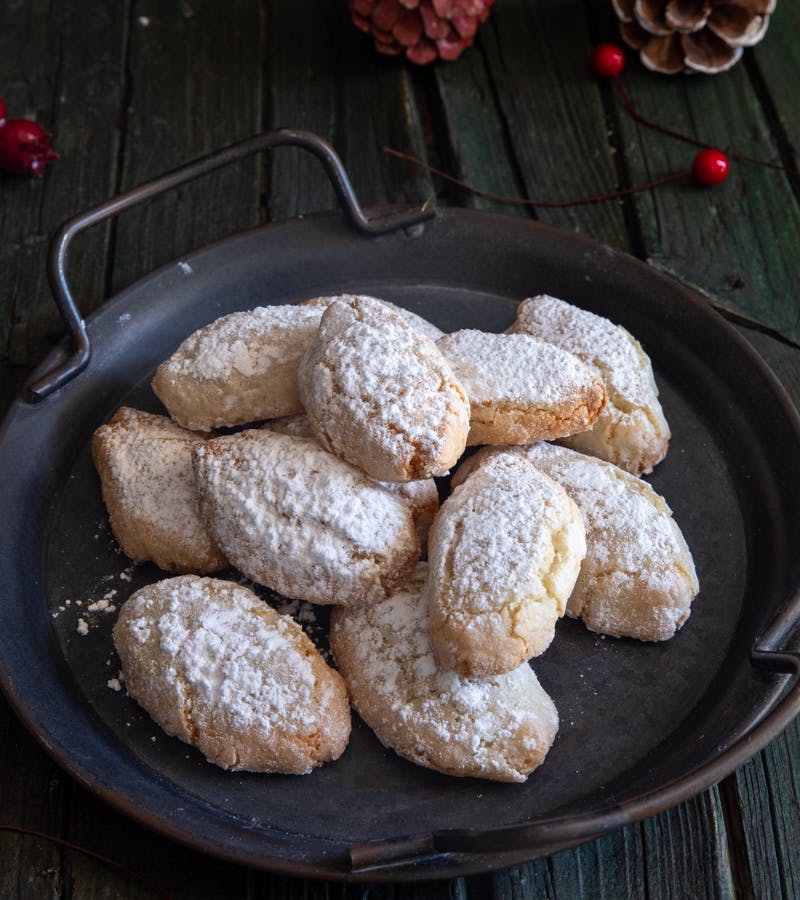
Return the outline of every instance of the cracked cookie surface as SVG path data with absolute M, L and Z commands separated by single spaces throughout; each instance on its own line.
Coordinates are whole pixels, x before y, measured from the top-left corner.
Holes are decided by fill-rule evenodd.
M 409 503 L 326 450 L 315 439 L 283 434 L 267 429 L 252 429 L 205 442 L 196 449 L 194 462 L 203 516 L 219 545 L 233 565 L 257 583 L 268 586 L 288 598 L 326 604 L 374 602 L 381 599 L 412 572 L 421 551 Z
M 670 639 L 689 617 L 692 603 L 700 588 L 691 552 L 665 500 L 646 482 L 610 463 L 566 448 L 540 442 L 529 447 L 487 448 L 476 453 L 454 477 L 455 484 L 466 476 L 470 468 L 494 455 L 515 455 L 526 459 L 561 485 L 582 510 L 586 531 L 587 554 L 567 606 L 567 614 L 582 619 L 590 630 L 616 637 L 630 637 L 646 641 L 660 641 Z
M 638 341 L 625 329 L 605 318 L 553 297 L 542 295 L 523 300 L 518 309 L 517 319 L 508 332 L 529 334 L 567 350 L 597 369 L 605 383 L 608 401 L 591 430 L 559 440 L 566 446 L 611 462 L 636 475 L 650 472 L 666 455 L 671 434 L 658 397 L 658 391 L 650 360 Z
M 380 301 L 364 296 L 353 296 L 346 302 L 338 299 L 327 306 L 318 330 L 298 368 L 299 393 L 316 435 L 324 446 L 379 481 L 404 482 L 444 474 L 464 450 L 469 424 L 469 402 L 462 387 L 436 345 Z
M 439 338 L 437 344 L 467 392 L 470 402 L 470 427 L 467 444 L 526 444 L 538 440 L 550 440 L 590 429 L 606 403 L 606 391 L 598 372 L 567 351 L 526 334 L 494 334 L 466 328 Z
M 486 459 L 446 499 L 432 525 L 429 543 L 429 573 L 425 591 L 430 607 L 432 642 L 438 662 L 466 677 L 484 677 L 508 671 L 544 651 L 553 639 L 556 621 L 563 615 L 586 550 L 584 526 L 579 509 L 561 487 L 522 458 L 506 455 Z
M 198 748 L 210 762 L 227 769 L 294 774 L 302 774 L 341 755 L 350 739 L 350 712 L 344 684 L 338 673 L 330 668 L 297 623 L 266 605 L 251 590 L 231 582 L 188 575 L 164 580 L 140 589 L 123 605 L 114 629 L 114 642 L 122 662 L 127 691 L 166 732 Z
M 92 439 L 92 457 L 101 481 L 103 499 L 108 511 L 113 534 L 126 556 L 138 562 L 151 561 L 165 571 L 176 573 L 207 573 L 226 568 L 227 561 L 201 517 L 192 464 L 192 449 L 205 438 L 181 427 L 168 418 L 122 406 L 109 422 L 96 430 Z
M 357 711 L 383 744 L 414 763 L 448 774 L 521 783 L 543 760 L 556 735 L 559 723 L 556 708 L 527 663 L 499 676 L 470 680 L 440 666 L 435 660 L 429 632 L 427 604 L 421 593 L 428 573 L 422 563 L 410 580 L 383 602 L 369 607 L 335 609 L 331 619 L 331 646 Z

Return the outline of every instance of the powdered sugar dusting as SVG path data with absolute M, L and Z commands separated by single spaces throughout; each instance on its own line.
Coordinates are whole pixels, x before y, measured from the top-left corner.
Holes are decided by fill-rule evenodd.
M 268 734 L 270 729 L 289 721 L 310 725 L 316 718 L 314 688 L 315 676 L 307 654 L 297 642 L 297 626 L 287 617 L 280 616 L 264 604 L 251 591 L 231 583 L 216 582 L 213 593 L 207 589 L 208 580 L 189 576 L 165 581 L 138 592 L 128 601 L 117 627 L 128 631 L 142 648 L 142 653 L 153 653 L 165 663 L 164 676 L 187 684 L 194 698 L 192 716 L 197 720 L 209 717 L 239 728 L 253 728 Z
M 557 711 L 527 664 L 507 674 L 479 680 L 466 679 L 441 668 L 434 659 L 422 590 L 427 572 L 422 563 L 412 579 L 383 603 L 367 607 L 337 611 L 332 634 L 333 647 L 358 709 L 383 742 L 418 762 L 462 774 L 521 781 L 549 748 L 558 726 Z
M 165 372 L 171 377 L 190 375 L 201 380 L 226 380 L 234 371 L 246 376 L 267 372 L 274 360 L 294 351 L 298 357 L 317 328 L 321 315 L 320 310 L 308 306 L 276 305 L 226 315 L 189 336 L 165 365 Z M 302 340 L 296 340 L 299 331 Z
M 379 301 L 364 297 L 355 297 L 348 303 L 334 301 L 325 312 L 317 337 L 297 370 L 301 397 L 317 433 L 326 437 L 334 450 L 363 466 L 373 477 L 398 481 L 445 472 L 463 450 L 464 440 L 454 440 L 455 435 L 466 437 L 469 413 L 468 402 L 449 365 L 434 344 Z M 371 468 L 372 455 L 384 460 L 389 473 Z M 404 471 L 412 467 L 416 471 L 391 477 L 392 470 Z M 352 459 L 354 445 L 363 450 L 358 459 Z
M 214 440 L 196 451 L 196 466 L 202 489 L 212 512 L 214 534 L 233 563 L 246 575 L 289 596 L 323 603 L 332 601 L 324 592 L 344 580 L 383 595 L 382 583 L 393 567 L 411 565 L 418 555 L 418 545 L 408 504 L 321 447 L 316 440 L 277 433 L 269 430 L 253 430 Z M 295 594 L 303 583 L 314 595 Z
M 457 378 L 462 382 L 471 401 L 483 403 L 504 401 L 534 407 L 549 407 L 581 394 L 597 379 L 596 373 L 574 355 L 554 345 L 525 334 L 494 334 L 468 329 L 449 334 L 437 341 L 437 345 L 452 366 Z

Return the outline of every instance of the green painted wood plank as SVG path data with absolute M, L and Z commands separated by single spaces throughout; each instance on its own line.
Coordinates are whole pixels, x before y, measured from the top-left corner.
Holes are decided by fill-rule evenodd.
M 797 87 L 800 81 L 800 6 L 790 0 L 780 0 L 772 17 L 767 34 L 762 42 L 751 51 L 754 67 L 759 74 L 769 103 L 772 107 L 789 144 L 790 157 L 788 161 L 796 169 L 800 168 L 800 107 L 797 96 Z M 800 191 L 800 183 L 795 180 L 795 189 Z
M 515 167 L 521 172 L 526 196 L 537 199 L 579 199 L 617 188 L 617 176 L 600 89 L 589 72 L 590 24 L 583 0 L 507 0 L 494 6 L 491 16 L 479 34 L 479 44 L 484 52 L 508 141 L 512 144 Z M 588 206 L 559 209 L 537 208 L 536 217 L 568 229 L 583 232 L 621 248 L 631 247 L 623 207 L 617 201 Z M 479 157 L 475 168 L 468 173 L 470 181 L 479 178 L 486 161 Z M 474 119 L 469 127 L 482 131 Z M 458 112 L 467 122 L 468 111 Z
M 495 195 L 522 198 L 526 197 L 524 181 L 515 164 L 513 142 L 506 133 L 506 123 L 496 108 L 495 88 L 482 50 L 483 36 L 492 26 L 485 23 L 477 45 L 465 52 L 455 63 L 438 65 L 433 69 L 432 78 L 439 119 L 443 124 L 439 140 L 437 167 L 470 185 Z M 527 205 L 498 202 L 450 185 L 442 180 L 434 178 L 438 195 L 444 203 L 529 218 L 534 216 L 534 209 Z
M 734 162 L 727 182 L 712 189 L 696 186 L 690 178 L 634 196 L 633 202 L 644 254 L 656 265 L 713 294 L 720 304 L 800 342 L 800 306 L 795 299 L 800 273 L 796 249 L 800 244 L 800 206 L 787 175 L 758 166 Z M 710 144 L 771 161 L 780 161 L 777 140 L 744 65 L 715 76 L 665 76 L 648 72 L 632 57 L 624 80 L 638 110 L 648 118 Z M 629 184 L 636 185 L 690 168 L 697 148 L 638 125 L 627 115 L 617 97 L 617 122 Z M 606 22 L 607 10 L 599 18 Z
M 63 5 L 34 0 L 0 5 L 0 83 L 10 116 L 30 116 L 54 133 L 54 145 L 62 156 L 41 179 L 0 175 L 0 219 L 3 223 L 4 240 L 0 246 L 0 358 L 24 366 L 42 355 L 64 331 L 46 284 L 45 261 L 50 234 L 64 219 L 110 195 L 115 183 L 119 117 L 124 78 L 124 51 L 127 29 L 127 4 L 89 0 L 78 13 Z M 102 228 L 76 243 L 68 272 L 87 312 L 104 293 L 107 231 Z
M 286 126 L 311 130 L 330 142 L 343 160 L 361 204 L 368 206 L 386 204 L 421 205 L 434 194 L 429 176 L 422 171 L 387 157 L 380 148 L 385 144 L 402 148 L 418 156 L 424 153 L 424 142 L 414 90 L 414 73 L 402 59 L 383 57 L 373 51 L 371 42 L 351 24 L 345 4 L 332 4 L 323 0 L 311 0 L 301 18 L 290 3 L 272 2 L 267 28 L 269 44 L 267 58 L 270 97 L 268 106 L 270 127 Z M 269 217 L 280 219 L 336 207 L 336 200 L 317 161 L 300 151 L 289 149 L 276 152 L 270 163 Z
M 643 900 L 656 897 L 731 898 L 735 896 L 728 856 L 727 839 L 718 792 L 711 790 L 671 810 L 582 846 L 527 865 L 495 874 L 493 897 L 499 900 L 529 900 L 546 897 L 550 900 Z
M 262 117 L 261 39 L 262 13 L 258 0 L 231 0 L 223 5 L 208 3 L 161 4 L 155 0 L 137 0 L 133 5 L 129 70 L 132 74 L 127 111 L 121 188 L 126 189 L 260 130 Z M 260 161 L 254 158 L 216 172 L 125 213 L 118 220 L 114 252 L 113 287 L 115 291 L 153 269 L 194 249 L 258 223 L 260 215 Z

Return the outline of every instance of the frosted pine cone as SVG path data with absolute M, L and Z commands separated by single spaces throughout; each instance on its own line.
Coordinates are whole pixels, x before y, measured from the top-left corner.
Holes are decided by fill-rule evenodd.
M 685 71 L 717 73 L 731 68 L 742 55 L 742 48 L 758 43 L 765 33 L 777 0 L 611 0 L 621 24 L 622 37 L 630 46 L 640 51 L 641 62 L 652 70 L 669 74 Z
M 354 24 L 363 31 L 372 34 L 376 50 L 381 53 L 393 55 L 405 54 L 410 61 L 423 65 L 438 59 L 455 60 L 473 41 L 478 27 L 488 17 L 493 0 L 347 0 Z

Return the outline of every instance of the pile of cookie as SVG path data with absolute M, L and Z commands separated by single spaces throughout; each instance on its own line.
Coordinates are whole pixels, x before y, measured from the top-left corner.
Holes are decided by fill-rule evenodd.
M 413 762 L 453 775 L 522 782 L 544 760 L 559 727 L 557 710 L 528 663 L 552 642 L 557 622 L 566 612 L 601 634 L 651 641 L 668 640 L 688 617 L 699 586 L 691 555 L 665 501 L 640 477 L 665 457 L 670 437 L 648 357 L 630 333 L 607 320 L 547 295 L 523 301 L 514 325 L 504 335 L 465 330 L 446 335 L 417 315 L 371 296 L 343 295 L 229 314 L 189 336 L 155 374 L 152 385 L 169 417 L 123 408 L 93 436 L 92 449 L 114 535 L 130 559 L 152 562 L 174 576 L 138 590 L 123 606 L 113 632 L 128 691 L 166 731 L 199 748 L 211 762 L 230 769 L 301 774 L 342 755 L 349 741 L 351 704 L 383 744 Z M 286 597 L 331 606 L 330 645 L 337 668 L 329 666 L 295 620 L 279 614 L 236 580 L 206 577 L 229 567 Z M 455 467 L 449 494 L 440 505 L 439 490 Z

